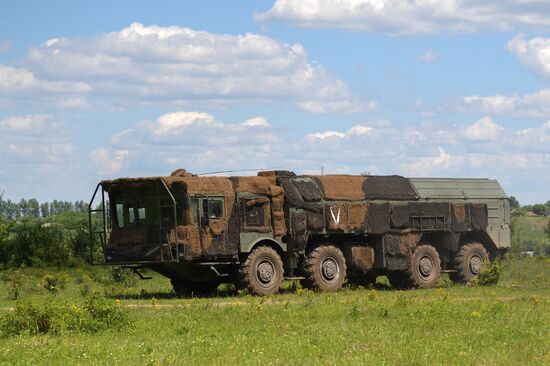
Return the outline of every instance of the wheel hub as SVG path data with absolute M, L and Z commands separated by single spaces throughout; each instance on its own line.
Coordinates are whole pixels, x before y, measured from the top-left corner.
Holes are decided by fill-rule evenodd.
M 423 277 L 427 277 L 432 273 L 434 265 L 433 261 L 431 257 L 425 256 L 426 257 L 422 257 L 419 263 L 419 267 L 420 273 Z
M 321 272 L 324 278 L 328 281 L 333 281 L 337 277 L 339 270 L 338 264 L 337 263 L 333 258 L 329 258 L 325 260 L 324 260 L 321 267 Z
M 267 284 L 269 283 L 273 280 L 274 272 L 275 274 L 275 269 L 273 265 L 270 261 L 265 260 L 260 263 L 257 268 L 257 276 L 261 283 Z
M 469 263 L 470 270 L 473 274 L 477 275 L 481 272 L 482 266 L 482 258 L 476 255 L 474 256 L 472 256 Z

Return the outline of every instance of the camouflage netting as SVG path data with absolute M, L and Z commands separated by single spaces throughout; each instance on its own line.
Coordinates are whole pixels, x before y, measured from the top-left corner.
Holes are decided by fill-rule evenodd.
M 406 235 L 394 234 L 388 234 L 384 235 L 384 243 L 387 256 L 386 258 L 387 264 L 387 268 L 394 270 L 404 270 L 408 269 L 409 263 L 409 259 L 421 237 L 421 235 L 417 233 L 404 234 Z
M 236 193 L 243 193 L 245 192 L 267 196 L 271 198 L 271 213 L 273 217 L 273 230 L 275 236 L 280 236 L 286 234 L 286 227 L 284 219 L 284 212 L 283 208 L 284 200 L 284 191 L 282 187 L 273 184 L 274 183 L 274 177 L 266 176 L 234 177 L 233 178 L 234 189 Z M 272 220 L 267 220 L 264 222 L 268 222 Z
M 311 176 L 317 183 L 323 192 L 324 198 L 330 200 L 345 200 L 349 201 L 360 200 L 365 200 L 365 194 L 363 190 L 363 184 L 367 178 L 363 176 L 339 175 L 327 175 L 323 176 Z
M 363 184 L 362 190 L 363 190 L 365 199 L 377 199 L 400 200 L 412 200 L 417 199 L 417 195 L 409 179 L 401 176 L 393 175 L 395 176 L 367 176 Z

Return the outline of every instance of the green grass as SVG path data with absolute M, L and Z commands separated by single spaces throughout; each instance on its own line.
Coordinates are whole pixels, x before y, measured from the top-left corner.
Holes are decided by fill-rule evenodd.
M 519 246 L 522 242 L 531 241 L 543 244 L 550 241 L 544 231 L 547 226 L 550 219 L 546 217 L 540 217 L 521 216 L 512 218 L 512 224 L 514 227 L 514 232 L 512 238 L 513 243 Z
M 454 286 L 443 280 L 438 288 L 426 290 L 395 291 L 384 286 L 384 278 L 380 277 L 377 289 L 345 289 L 337 293 L 313 293 L 299 289 L 292 294 L 288 282 L 286 292 L 265 298 L 226 293 L 210 298 L 178 298 L 173 295 L 168 281 L 156 274 L 151 281 L 141 281 L 130 288 L 108 283 L 108 272 L 103 269 L 66 270 L 69 280 L 65 288 L 56 294 L 51 294 L 40 285 L 44 272 L 59 276 L 62 270 L 23 269 L 21 297 L 37 301 L 45 301 L 52 296 L 59 305 L 67 306 L 84 304 L 82 275 L 93 272 L 95 290 L 107 293 L 113 302 L 118 298 L 127 309 L 134 327 L 123 331 L 112 330 L 98 333 L 63 333 L 59 335 L 22 336 L 0 338 L 0 364 L 43 365 L 59 364 L 102 365 L 122 364 L 135 365 L 165 365 L 202 364 L 207 365 L 306 364 L 419 364 L 501 365 L 550 364 L 550 259 L 526 258 L 505 261 L 501 283 L 492 287 Z M 8 299 L 8 287 L 4 283 L 0 287 L 0 316 L 4 316 L 16 302 Z

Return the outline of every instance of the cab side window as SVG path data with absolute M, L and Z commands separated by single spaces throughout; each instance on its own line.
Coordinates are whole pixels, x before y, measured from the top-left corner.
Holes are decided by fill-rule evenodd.
M 194 223 L 203 226 L 208 226 L 210 220 L 218 220 L 223 218 L 224 212 L 224 197 L 192 197 L 190 200 L 190 208 L 192 211 L 192 215 Z

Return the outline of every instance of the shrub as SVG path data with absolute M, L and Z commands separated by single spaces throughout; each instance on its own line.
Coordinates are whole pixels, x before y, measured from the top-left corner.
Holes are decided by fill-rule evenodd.
M 61 318 L 59 309 L 55 308 L 50 301 L 39 303 L 28 301 L 19 301 L 16 306 L 15 309 L 4 316 L 1 321 L 1 331 L 4 336 L 17 335 L 24 335 L 22 334 L 32 335 L 44 333 L 49 333 L 58 334 L 61 330 L 59 321 Z
M 70 277 L 65 273 L 56 276 L 52 274 L 46 273 L 43 277 L 41 282 L 43 287 L 50 293 L 57 293 L 64 289 L 69 281 L 70 281 Z
M 98 295 L 92 295 L 84 306 L 72 306 L 68 308 L 58 306 L 51 300 L 39 303 L 28 300 L 18 302 L 14 310 L 0 319 L 0 332 L 3 336 L 49 334 L 60 334 L 66 332 L 96 332 L 111 329 L 119 330 L 131 326 L 126 309 L 121 306 L 118 300 L 112 301 Z
M 8 298 L 12 300 L 17 300 L 20 295 L 23 283 L 23 276 L 19 270 L 12 271 L 7 271 L 3 273 L 1 279 L 3 283 L 7 286 L 8 292 Z
M 113 282 L 121 284 L 127 287 L 131 287 L 135 286 L 137 281 L 136 276 L 133 271 L 127 268 L 120 266 L 114 266 L 110 268 L 110 271 Z
M 90 320 L 86 327 L 88 331 L 97 331 L 109 329 L 122 329 L 132 325 L 129 320 L 127 310 L 120 305 L 120 300 L 115 300 L 113 301 L 94 292 L 83 307 L 89 315 Z
M 489 264 L 484 268 L 476 279 L 475 284 L 481 286 L 489 286 L 496 285 L 498 282 L 502 272 L 502 266 L 500 261 L 494 261 L 493 263 Z

